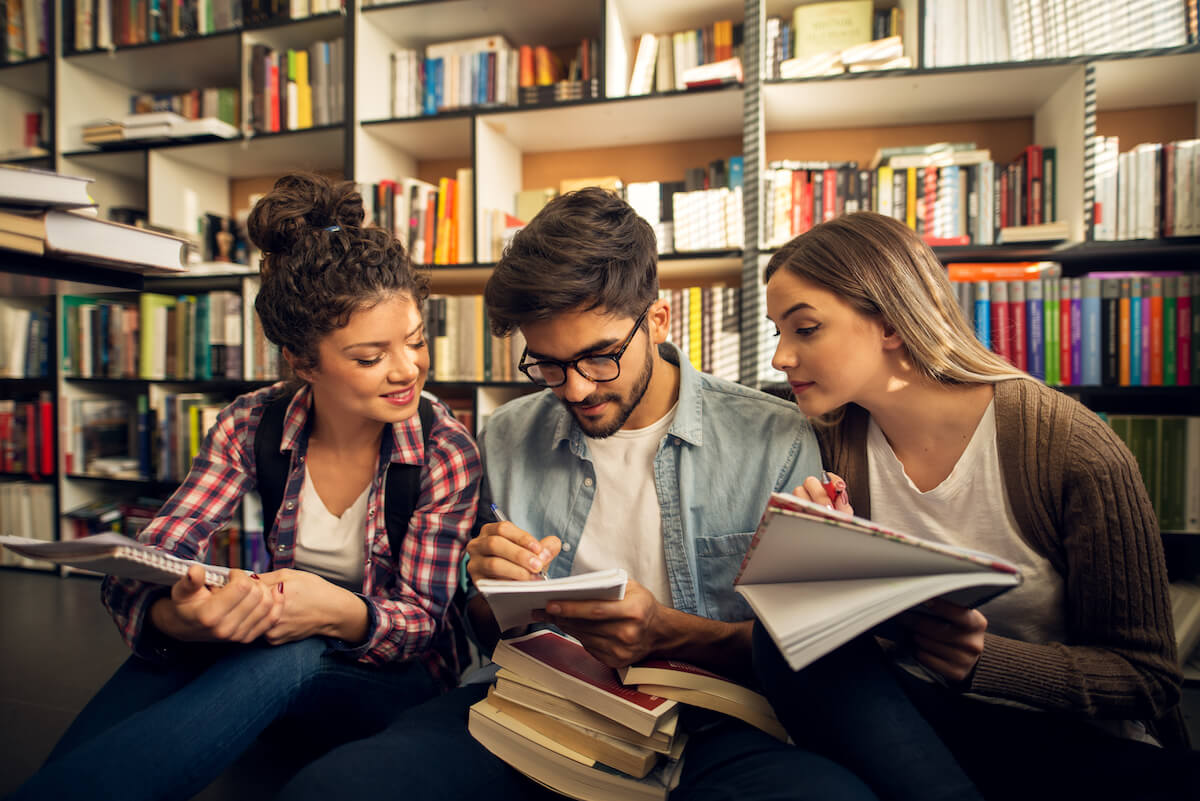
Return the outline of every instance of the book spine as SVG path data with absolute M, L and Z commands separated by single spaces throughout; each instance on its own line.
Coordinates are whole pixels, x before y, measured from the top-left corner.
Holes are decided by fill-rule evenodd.
M 1036 279 L 1029 282 L 1027 289 L 1026 312 L 1028 327 L 1027 347 L 1028 355 L 1028 372 L 1039 380 L 1046 381 L 1045 364 L 1044 298 L 1044 279 Z
M 1058 376 L 1060 385 L 1071 385 L 1072 367 L 1071 355 L 1072 335 L 1071 279 L 1063 279 L 1060 281 L 1059 304 L 1059 357 Z
M 975 291 L 974 310 L 975 332 L 977 339 L 987 348 L 991 348 L 991 319 L 989 285 L 986 281 L 975 282 L 974 287 Z
M 1176 313 L 1176 326 L 1177 342 L 1176 346 L 1177 366 L 1177 381 L 1179 385 L 1191 385 L 1193 381 L 1193 372 L 1195 367 L 1191 359 L 1192 341 L 1191 320 L 1192 308 L 1192 299 L 1191 294 L 1193 281 L 1191 276 L 1184 275 L 1178 278 L 1178 283 Z
M 1028 324 L 1026 318 L 1026 282 L 1019 281 L 1010 283 L 1009 290 L 1009 299 L 1011 324 L 1010 329 L 1010 347 L 1014 366 L 1023 371 L 1028 371 L 1028 359 L 1027 338 Z
M 1044 303 L 1044 312 L 1046 332 L 1045 343 L 1047 384 L 1053 386 L 1060 385 L 1060 351 L 1059 344 L 1060 328 L 1059 297 L 1061 289 L 1061 279 L 1054 278 L 1047 281 Z
M 1083 331 L 1082 308 L 1082 279 L 1078 278 L 1070 279 L 1071 295 L 1070 303 L 1071 307 L 1070 319 L 1071 323 L 1070 354 L 1070 384 L 1075 385 L 1082 384 L 1082 343 Z
M 1164 379 L 1164 346 L 1163 293 L 1163 281 L 1161 277 L 1154 277 L 1149 279 L 1149 292 L 1147 296 L 1149 311 L 1147 323 L 1149 338 L 1149 371 L 1147 385 L 1156 386 L 1162 386 Z
M 1009 363 L 1013 363 L 1013 355 L 1010 348 L 1010 304 L 1008 298 L 1008 286 L 1006 282 L 990 282 L 989 291 L 991 306 L 991 348 Z
M 1178 285 L 1176 277 L 1168 277 L 1163 280 L 1162 316 L 1162 384 L 1168 386 L 1178 385 L 1177 338 L 1176 326 L 1177 322 L 1177 297 Z
M 1094 386 L 1102 384 L 1101 353 L 1103 341 L 1101 330 L 1101 309 L 1100 280 L 1093 278 L 1083 278 L 1082 283 L 1081 314 L 1082 318 L 1082 350 L 1080 384 Z
M 1130 282 L 1130 297 L 1129 301 L 1130 315 L 1130 338 L 1129 342 L 1130 362 L 1129 385 L 1134 386 L 1142 385 L 1142 314 L 1141 279 L 1133 278 Z

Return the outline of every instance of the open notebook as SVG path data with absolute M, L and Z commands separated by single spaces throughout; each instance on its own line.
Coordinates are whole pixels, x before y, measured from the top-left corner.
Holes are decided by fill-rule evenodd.
M 628 577 L 625 570 L 618 568 L 591 572 L 554 579 L 525 581 L 481 579 L 474 584 L 486 598 L 495 616 L 501 631 L 532 622 L 532 610 L 544 608 L 550 600 L 623 600 Z
M 191 565 L 199 564 L 205 569 L 206 583 L 211 586 L 223 586 L 228 582 L 229 568 L 204 564 L 174 556 L 162 550 L 145 545 L 123 535 L 114 533 L 103 533 L 84 538 L 54 542 L 14 536 L 0 536 L 0 545 L 24 556 L 151 583 L 168 585 L 174 583 L 184 576 Z

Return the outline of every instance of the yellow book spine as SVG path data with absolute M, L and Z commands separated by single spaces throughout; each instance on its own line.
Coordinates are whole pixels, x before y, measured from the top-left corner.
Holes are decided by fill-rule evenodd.
M 688 318 L 689 328 L 689 339 L 688 358 L 695 369 L 700 370 L 702 363 L 702 322 L 701 318 L 702 300 L 700 287 L 692 287 L 687 290 L 688 296 L 689 314 Z
M 906 223 L 911 229 L 916 230 L 917 181 L 917 169 L 914 167 L 907 168 L 906 195 Z

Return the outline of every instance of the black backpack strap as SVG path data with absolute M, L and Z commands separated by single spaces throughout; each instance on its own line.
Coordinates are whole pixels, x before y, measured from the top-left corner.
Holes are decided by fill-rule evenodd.
M 407 532 L 410 520 L 416 508 L 420 494 L 421 475 L 424 468 L 419 465 L 393 464 L 388 466 L 385 479 L 385 522 L 393 560 L 399 561 L 401 543 Z M 422 430 L 423 444 L 426 466 L 430 459 L 430 435 L 435 423 L 435 411 L 429 398 L 420 396 L 418 412 Z
M 282 500 L 291 463 L 291 452 L 280 452 L 285 418 L 293 394 L 285 393 L 269 401 L 265 408 L 256 431 L 254 447 L 257 476 L 257 488 L 262 501 L 263 537 L 269 553 L 269 537 L 274 525 Z

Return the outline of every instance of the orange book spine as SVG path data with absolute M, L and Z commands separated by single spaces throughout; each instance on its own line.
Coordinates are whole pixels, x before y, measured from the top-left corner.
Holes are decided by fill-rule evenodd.
M 1152 294 L 1149 299 L 1150 317 L 1149 325 L 1150 339 L 1150 386 L 1162 386 L 1164 378 L 1163 305 L 1163 299 L 1161 295 Z
M 535 86 L 534 52 L 533 47 L 529 45 L 521 45 L 519 49 L 519 86 L 524 87 Z

